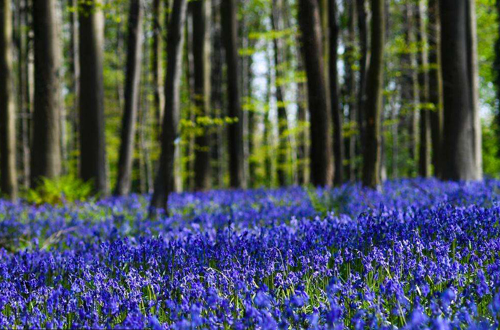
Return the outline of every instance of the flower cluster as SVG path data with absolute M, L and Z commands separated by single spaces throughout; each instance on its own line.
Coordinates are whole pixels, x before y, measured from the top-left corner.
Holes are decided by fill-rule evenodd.
M 147 195 L 105 199 L 98 202 L 57 207 L 16 205 L 0 200 L 0 328 L 86 328 L 229 329 L 497 329 L 500 325 L 500 203 L 500 182 L 491 180 L 481 183 L 443 183 L 433 180 L 399 180 L 386 183 L 381 192 L 365 190 L 353 184 L 339 188 L 308 190 L 300 188 L 177 194 L 171 197 L 172 216 L 147 219 Z

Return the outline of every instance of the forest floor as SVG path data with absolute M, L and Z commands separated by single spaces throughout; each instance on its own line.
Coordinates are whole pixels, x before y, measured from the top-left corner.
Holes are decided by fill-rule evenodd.
M 382 192 L 364 190 L 354 184 L 332 189 L 287 188 L 278 190 L 214 191 L 203 193 L 184 193 L 171 196 L 172 216 L 147 219 L 147 197 L 108 198 L 97 202 L 50 206 L 31 206 L 0 201 L 0 328 L 121 328 L 186 329 L 200 328 L 255 329 L 345 329 L 395 329 L 498 329 L 500 320 L 500 180 L 466 184 L 444 183 L 433 180 L 399 180 L 385 183 Z

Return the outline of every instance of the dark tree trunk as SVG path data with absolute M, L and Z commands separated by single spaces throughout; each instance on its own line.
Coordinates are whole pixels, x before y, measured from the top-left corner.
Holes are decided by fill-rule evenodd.
M 35 52 L 35 84 L 34 117 L 34 134 L 31 158 L 31 183 L 34 187 L 42 177 L 53 178 L 61 175 L 61 142 L 60 135 L 61 127 L 60 112 L 62 99 L 60 78 L 62 67 L 61 48 L 59 43 L 60 37 L 58 31 L 59 26 L 56 0 L 48 0 L 44 1 L 34 1 L 33 6 Z
M 346 66 L 346 81 L 344 90 L 345 92 L 345 102 L 348 106 L 349 110 L 349 125 L 351 133 L 349 135 L 347 143 L 348 148 L 347 153 L 348 163 L 347 167 L 348 177 L 351 182 L 356 181 L 356 153 L 357 135 L 352 134 L 353 128 L 353 124 L 357 122 L 357 91 L 355 71 L 354 69 L 355 63 L 356 33 L 356 16 L 355 5 L 352 0 L 346 0 L 345 5 L 348 11 L 348 39 L 346 42 L 346 56 L 345 60 Z
M 299 24 L 301 32 L 301 44 L 307 77 L 308 94 L 310 118 L 311 149 L 310 154 L 311 183 L 316 186 L 324 186 L 331 185 L 334 171 L 333 166 L 331 126 L 331 116 L 329 100 L 327 93 L 322 47 L 322 37 L 318 5 L 316 0 L 299 0 Z
M 441 67 L 439 56 L 440 39 L 439 6 L 438 0 L 430 0 L 428 9 L 429 23 L 428 29 L 429 49 L 429 102 L 434 107 L 430 114 L 432 145 L 432 162 L 434 169 L 434 175 L 439 178 L 441 177 L 442 141 L 443 137 L 443 120 L 442 97 L 442 80 L 440 67 Z
M 407 147 L 411 161 L 411 166 L 409 166 L 407 174 L 409 177 L 416 175 L 416 168 L 418 157 L 418 123 L 417 119 L 418 87 L 418 74 L 415 68 L 417 65 L 416 53 L 412 50 L 412 45 L 416 43 L 414 27 L 415 28 L 414 3 L 406 3 L 404 6 L 404 12 L 405 24 L 404 28 L 406 48 L 401 55 L 402 74 L 401 77 L 401 111 L 407 119 L 406 125 L 408 130 L 409 137 Z
M 368 32 L 367 23 L 366 0 L 356 0 L 356 10 L 357 14 L 360 51 L 361 55 L 360 60 L 360 72 L 358 92 L 359 93 L 358 100 L 358 127 L 360 134 L 360 140 L 364 142 L 365 136 L 366 116 L 364 112 L 365 108 L 364 105 L 366 96 L 365 91 L 367 70 L 368 52 Z M 365 144 L 361 143 L 361 153 L 363 153 L 364 145 Z
M 330 60 L 329 67 L 329 85 L 330 91 L 329 95 L 331 104 L 333 123 L 333 149 L 335 166 L 334 181 L 334 185 L 341 185 L 344 181 L 344 151 L 343 128 L 343 121 L 342 106 L 340 101 L 338 72 L 337 63 L 338 59 L 339 27 L 336 0 L 329 0 L 329 30 L 330 34 L 329 47 Z
M 273 39 L 274 57 L 275 81 L 278 121 L 278 133 L 279 143 L 277 153 L 277 177 L 279 186 L 287 186 L 287 157 L 289 141 L 288 137 L 284 135 L 288 129 L 288 122 L 284 86 L 283 84 L 285 59 L 284 60 L 285 51 L 282 38 L 276 37 Z M 272 15 L 271 19 L 272 25 L 272 29 L 276 32 L 283 31 L 284 27 L 283 17 L 282 19 L 283 4 L 282 0 L 273 0 Z
M 238 29 L 237 24 L 237 6 L 235 0 L 224 0 L 221 4 L 221 13 L 222 35 L 225 52 L 227 68 L 227 86 L 228 108 L 228 116 L 236 121 L 228 126 L 228 138 L 229 160 L 230 184 L 232 188 L 245 188 L 243 156 L 243 122 L 242 111 L 240 101 L 240 93 L 238 73 L 238 50 L 237 33 Z
M 11 1 L 3 1 L 0 5 L 0 196 L 4 196 L 15 202 L 17 198 L 17 190 L 16 151 L 16 140 L 15 97 L 13 89 L 13 81 L 14 77 L 12 55 L 12 22 Z
M 427 42 L 426 27 L 424 15 L 424 3 L 420 0 L 417 5 L 417 19 L 418 27 L 417 40 L 419 52 L 418 57 L 418 71 L 420 110 L 420 133 L 419 156 L 419 175 L 422 177 L 430 177 L 431 173 L 431 141 L 430 116 L 428 107 L 429 99 L 428 53 L 427 46 Z
M 160 135 L 164 106 L 165 102 L 163 84 L 163 77 L 162 62 L 161 60 L 163 51 L 162 38 L 163 36 L 161 18 L 163 13 L 168 6 L 168 1 L 160 0 L 153 0 L 153 30 L 151 58 L 152 62 L 152 70 L 154 94 L 154 111 L 158 127 L 158 135 Z
M 28 37 L 32 27 L 28 23 L 29 11 L 28 0 L 20 0 L 18 7 L 17 47 L 18 49 L 18 96 L 17 111 L 20 123 L 19 128 L 18 137 L 20 141 L 20 149 L 18 146 L 18 158 L 20 162 L 22 170 L 21 181 L 25 187 L 29 187 L 30 183 L 30 137 L 31 101 L 28 70 L 29 68 L 29 48 Z
M 79 41 L 80 65 L 81 70 L 80 89 L 80 177 L 85 181 L 91 181 L 95 193 L 104 195 L 108 194 L 108 187 L 106 161 L 105 125 L 104 114 L 104 83 L 103 79 L 104 33 L 104 17 L 95 0 L 80 4 L 79 26 L 80 28 Z
M 468 0 L 440 0 L 441 28 L 441 54 L 444 100 L 444 135 L 442 153 L 446 161 L 442 163 L 443 179 L 448 180 L 463 180 L 468 181 L 477 179 L 477 171 L 474 153 L 473 111 L 471 105 L 470 80 L 468 74 L 468 58 L 467 25 Z
M 363 172 L 362 184 L 366 187 L 377 188 L 381 185 L 380 174 L 381 148 L 381 124 L 382 98 L 384 82 L 383 74 L 384 70 L 385 23 L 385 11 L 384 0 L 371 0 L 372 8 L 371 35 L 371 53 L 369 66 L 367 74 L 365 111 L 366 117 L 366 133 L 364 147 Z
M 122 121 L 121 138 L 118 167 L 118 175 L 114 195 L 119 196 L 129 194 L 130 190 L 132 169 L 132 163 L 134 151 L 137 115 L 139 104 L 139 93 L 141 77 L 143 32 L 142 21 L 143 23 L 143 10 L 140 0 L 131 0 L 130 7 L 128 29 L 126 76 L 125 97 L 125 107 Z
M 211 94 L 211 102 L 214 115 L 217 119 L 221 119 L 223 116 L 223 97 L 222 60 L 224 56 L 221 38 L 220 11 L 217 4 L 218 0 L 212 0 L 213 23 L 212 27 L 212 40 L 213 44 L 211 78 L 212 89 Z M 220 189 L 223 185 L 223 128 L 221 125 L 217 125 L 214 130 L 212 138 L 212 161 L 214 165 L 213 182 Z
M 174 174 L 174 161 L 176 146 L 176 140 L 179 134 L 179 130 L 178 123 L 179 119 L 180 97 L 180 85 L 182 66 L 182 55 L 184 47 L 184 36 L 183 29 L 186 20 L 187 4 L 187 0 L 174 0 L 173 6 L 168 25 L 167 46 L 167 69 L 165 81 L 165 93 L 166 99 L 162 135 L 162 145 L 160 161 L 155 180 L 153 196 L 151 202 L 151 216 L 158 209 L 168 210 L 168 196 L 172 188 L 172 182 Z
M 195 112 L 196 118 L 207 118 L 210 114 L 211 88 L 211 57 L 211 45 L 210 31 L 211 23 L 211 4 L 207 1 L 194 1 L 192 11 L 193 21 L 193 46 L 194 72 L 194 92 Z M 211 186 L 210 142 L 210 127 L 202 125 L 203 120 L 197 120 L 197 125 L 200 125 L 202 130 L 196 137 L 195 142 L 195 162 L 194 166 L 195 176 L 195 190 L 208 190 Z

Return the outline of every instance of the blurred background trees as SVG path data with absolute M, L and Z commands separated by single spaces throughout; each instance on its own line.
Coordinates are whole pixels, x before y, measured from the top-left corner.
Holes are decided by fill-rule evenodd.
M 500 176 L 500 35 L 499 0 L 195 0 L 185 2 L 162 0 L 15 0 L 1 0 L 0 23 L 0 193 L 15 198 L 18 189 L 36 188 L 46 178 L 69 177 L 91 183 L 94 194 L 107 195 L 112 187 L 114 194 L 152 193 L 161 181 L 165 196 L 171 191 L 268 187 L 300 184 L 331 185 L 359 181 L 375 189 L 385 179 L 418 176 L 457 180 L 480 180 L 484 174 L 495 177 Z M 161 162 L 162 149 L 167 161 Z

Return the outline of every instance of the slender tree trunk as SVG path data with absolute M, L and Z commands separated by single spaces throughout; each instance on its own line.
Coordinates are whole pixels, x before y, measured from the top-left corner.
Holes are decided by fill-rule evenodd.
M 311 183 L 316 186 L 326 186 L 332 184 L 333 174 L 333 167 L 331 125 L 331 116 L 329 100 L 327 94 L 327 90 L 322 52 L 322 44 L 321 23 L 319 13 L 318 5 L 316 0 L 299 0 L 299 24 L 302 34 L 301 44 L 307 76 L 308 95 L 310 116 L 311 152 L 311 159 L 310 163 L 311 175 Z
M 78 149 L 79 142 L 78 135 L 79 128 L 78 123 L 79 86 L 80 76 L 79 56 L 78 47 L 78 0 L 69 0 L 69 6 L 73 9 L 70 13 L 70 36 L 69 61 L 70 85 L 69 87 L 73 96 L 73 103 L 71 107 L 70 119 L 72 135 L 70 144 L 69 145 L 70 155 L 75 154 Z M 78 174 L 79 172 L 78 159 L 76 159 L 77 163 L 76 169 Z
M 418 95 L 419 91 L 418 86 L 418 72 L 413 68 L 417 67 L 417 60 L 415 52 L 413 50 L 416 40 L 414 30 L 415 24 L 414 3 L 406 3 L 404 8 L 405 14 L 405 36 L 406 48 L 401 55 L 402 70 L 401 83 L 401 94 L 402 98 L 401 103 L 401 112 L 404 114 L 408 113 L 407 120 L 408 133 L 409 137 L 408 142 L 409 157 L 412 161 L 411 165 L 407 174 L 409 176 L 415 175 L 415 166 L 417 165 L 418 153 L 418 119 L 417 112 Z
M 30 93 L 28 81 L 28 70 L 29 66 L 28 47 L 28 37 L 30 30 L 28 23 L 28 11 L 30 10 L 27 0 L 20 0 L 18 7 L 18 41 L 18 73 L 18 98 L 17 111 L 20 122 L 20 131 L 18 135 L 20 140 L 20 148 L 18 148 L 18 158 L 20 161 L 22 169 L 21 181 L 25 187 L 29 187 L 30 179 L 30 121 L 31 112 L 30 101 Z
M 356 0 L 356 8 L 358 24 L 360 51 L 361 55 L 360 60 L 360 71 L 358 93 L 359 91 L 358 102 L 358 127 L 360 134 L 360 140 L 364 142 L 365 141 L 366 121 L 366 116 L 364 112 L 365 108 L 364 105 L 366 96 L 365 91 L 367 70 L 368 52 L 368 32 L 367 23 L 366 0 Z M 361 153 L 363 153 L 364 145 L 365 144 L 361 143 Z
M 479 74 L 478 51 L 476 12 L 475 0 L 469 0 L 467 3 L 467 28 L 468 72 L 470 83 L 470 98 L 472 114 L 473 145 L 474 157 L 476 169 L 475 180 L 482 180 L 483 176 L 482 143 L 482 134 L 480 113 L 479 104 Z
M 471 88 L 468 67 L 469 63 L 468 58 L 469 53 L 467 31 L 467 17 L 468 9 L 467 0 L 440 0 L 441 24 L 441 54 L 444 100 L 444 135 L 442 155 L 447 162 L 443 162 L 443 180 L 463 180 L 468 181 L 477 179 L 477 171 L 474 150 L 473 111 L 471 107 Z
M 274 146 L 273 139 L 272 124 L 270 118 L 270 107 L 272 96 L 272 87 L 273 83 L 272 78 L 272 66 L 273 60 L 269 50 L 267 53 L 267 60 L 268 68 L 267 72 L 266 95 L 265 103 L 266 105 L 264 115 L 264 145 L 265 157 L 264 162 L 265 182 L 267 182 L 267 187 L 272 187 L 274 183 L 274 176 L 273 165 L 272 150 Z
M 210 78 L 211 72 L 211 40 L 210 36 L 211 18 L 211 4 L 207 1 L 195 1 L 193 4 L 193 46 L 194 68 L 194 95 L 196 118 L 205 118 L 210 115 L 211 87 L 211 82 Z M 198 190 L 209 190 L 211 186 L 210 141 L 210 127 L 202 125 L 203 120 L 197 120 L 197 125 L 200 125 L 203 131 L 195 137 L 195 162 L 194 166 L 195 174 L 195 188 Z
M 348 177 L 351 182 L 356 181 L 356 153 L 357 135 L 352 134 L 354 123 L 357 123 L 357 91 L 355 71 L 354 72 L 355 60 L 356 34 L 356 14 L 354 1 L 346 0 L 345 5 L 347 7 L 348 23 L 348 39 L 346 42 L 346 59 L 345 57 L 346 69 L 345 97 L 349 110 L 349 125 L 351 133 L 349 135 L 347 143 L 348 148 L 347 152 L 348 164 L 346 168 L 348 173 Z
M 217 0 L 212 0 L 213 13 L 212 38 L 213 47 L 212 58 L 212 64 L 211 82 L 212 86 L 211 97 L 212 107 L 214 115 L 217 119 L 221 119 L 223 116 L 223 99 L 222 58 L 224 57 L 221 36 L 220 15 L 220 11 L 218 7 Z M 220 189 L 223 185 L 223 142 L 223 128 L 221 125 L 217 125 L 214 130 L 212 141 L 212 161 L 215 165 L 213 182 Z
M 156 209 L 163 209 L 168 210 L 168 196 L 171 191 L 172 183 L 174 172 L 174 159 L 176 146 L 175 141 L 179 134 L 179 127 L 178 127 L 180 103 L 180 86 L 182 66 L 182 55 L 184 47 L 184 36 L 183 29 L 186 20 L 187 6 L 187 0 L 174 0 L 173 6 L 168 25 L 167 46 L 167 69 L 165 81 L 165 93 L 166 99 L 162 135 L 162 148 L 159 167 L 155 180 L 155 186 L 153 196 L 151 202 L 151 216 Z
M 168 6 L 164 0 L 153 0 L 153 23 L 152 52 L 152 70 L 154 94 L 154 111 L 158 127 L 158 137 L 161 131 L 161 126 L 165 102 L 163 83 L 163 73 L 161 57 L 162 58 L 163 49 L 162 36 L 163 38 L 161 19 L 164 8 L 164 4 Z
M 240 95 L 238 73 L 238 64 L 237 33 L 238 29 L 237 24 L 237 5 L 235 0 L 224 0 L 221 4 L 221 12 L 222 34 L 225 51 L 227 70 L 228 116 L 236 121 L 228 126 L 228 132 L 229 163 L 230 181 L 230 185 L 234 188 L 243 188 L 247 185 L 245 183 L 243 160 L 243 140 L 242 111 L 240 101 Z
M 363 165 L 363 185 L 374 189 L 380 186 L 381 182 L 380 177 L 381 145 L 381 124 L 382 98 L 384 82 L 383 74 L 384 70 L 385 23 L 385 11 L 384 0 L 371 0 L 372 10 L 371 33 L 371 51 L 370 62 L 367 75 L 365 112 L 366 116 L 366 132 Z
M 80 175 L 83 181 L 92 181 L 95 193 L 106 195 L 108 191 L 108 183 L 107 179 L 104 110 L 103 54 L 104 30 L 104 19 L 103 14 L 96 4 L 96 0 L 80 4 L 79 27 L 80 25 L 79 44 L 81 75 L 80 84 L 80 137 Z
M 283 66 L 285 65 L 284 56 L 284 51 L 285 51 L 282 38 L 277 37 L 273 39 L 274 59 L 275 81 L 278 121 L 278 138 L 279 143 L 277 153 L 277 177 L 279 186 L 287 186 L 287 157 L 289 141 L 288 137 L 284 135 L 288 129 L 288 122 L 284 87 L 283 82 L 284 74 L 284 70 Z M 282 16 L 283 6 L 282 0 L 273 0 L 272 15 L 271 19 L 272 25 L 272 29 L 276 32 L 283 31 L 284 27 L 284 24 Z
M 42 177 L 53 178 L 61 175 L 61 140 L 60 136 L 61 128 L 60 111 L 62 104 L 61 84 L 60 80 L 62 65 L 58 17 L 55 0 L 48 0 L 44 1 L 34 1 L 33 6 L 35 41 L 35 81 L 34 134 L 31 158 L 31 185 L 35 186 Z
M 441 163 L 443 124 L 442 93 L 442 80 L 440 67 L 441 67 L 439 56 L 440 39 L 439 6 L 438 0 L 430 0 L 428 9 L 429 23 L 428 28 L 429 50 L 429 101 L 433 108 L 430 114 L 432 142 L 432 162 L 434 169 L 434 175 L 439 178 L 441 177 Z
M 422 0 L 419 0 L 417 10 L 417 17 L 418 27 L 417 40 L 419 52 L 418 67 L 419 76 L 418 77 L 419 84 L 420 116 L 420 129 L 419 162 L 419 175 L 422 177 L 430 177 L 431 173 L 431 141 L 430 116 L 428 107 L 429 99 L 428 53 L 427 43 L 426 26 L 424 16 L 424 4 Z
M 128 27 L 127 58 L 125 96 L 125 107 L 122 121 L 121 140 L 118 167 L 118 177 L 114 193 L 116 196 L 127 195 L 130 191 L 133 158 L 135 141 L 137 116 L 139 104 L 139 98 L 141 75 L 142 57 L 143 29 L 142 25 L 143 19 L 143 12 L 141 0 L 131 0 L 130 7 Z
M 344 151 L 343 128 L 343 121 L 342 106 L 340 100 L 338 70 L 337 63 L 338 59 L 339 27 L 336 0 L 329 0 L 329 30 L 330 34 L 329 47 L 330 47 L 329 54 L 330 63 L 329 64 L 329 77 L 330 99 L 332 111 L 333 125 L 333 149 L 335 165 L 334 184 L 336 185 L 340 185 L 344 183 Z
M 257 118 L 256 113 L 252 108 L 248 113 L 248 160 L 249 164 L 248 179 L 249 183 L 254 187 L 256 182 L 256 175 L 258 162 L 254 158 L 255 148 L 256 144 L 255 143 L 256 129 L 257 127 L 256 122 Z M 247 84 L 246 91 L 247 89 L 247 99 L 249 103 L 253 104 L 253 86 L 254 74 L 252 68 L 254 61 L 252 56 L 249 56 L 246 70 L 248 75 Z M 252 50 L 255 46 L 255 40 L 249 40 L 249 46 Z
M 13 63 L 12 56 L 12 45 L 13 41 L 12 34 L 12 19 L 11 2 L 7 0 L 0 3 L 0 196 L 5 196 L 14 202 L 17 198 L 17 190 L 16 149 L 15 97 L 13 89 L 14 81 Z

